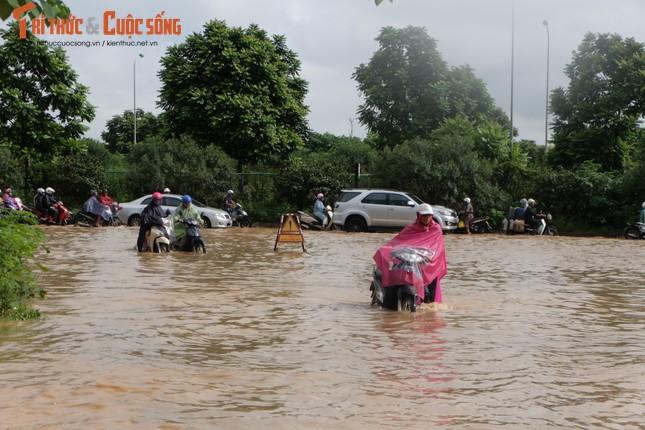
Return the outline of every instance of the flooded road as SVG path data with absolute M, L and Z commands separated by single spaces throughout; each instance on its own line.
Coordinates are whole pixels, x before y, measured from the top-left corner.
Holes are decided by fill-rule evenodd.
M 423 305 L 416 314 L 392 312 L 370 307 L 369 286 L 374 252 L 394 234 L 349 234 L 342 232 L 305 232 L 307 254 L 298 245 L 280 244 L 278 252 L 273 251 L 277 228 L 202 230 L 209 251 L 204 255 L 174 253 L 163 255 L 135 253 L 137 228 L 45 227 L 51 252 L 41 260 L 51 270 L 39 279 L 49 295 L 36 303 L 43 316 L 41 321 L 0 322 L 0 380 L 1 428 L 6 429 L 488 429 L 643 429 L 645 412 L 645 242 L 600 238 L 480 236 L 446 235 L 448 274 L 443 282 L 443 305 Z

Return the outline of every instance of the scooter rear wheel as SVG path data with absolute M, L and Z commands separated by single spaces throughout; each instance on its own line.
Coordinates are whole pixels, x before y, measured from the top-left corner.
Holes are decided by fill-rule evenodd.
M 206 248 L 204 244 L 202 243 L 197 243 L 194 248 L 194 252 L 200 254 L 205 254 L 206 252 Z

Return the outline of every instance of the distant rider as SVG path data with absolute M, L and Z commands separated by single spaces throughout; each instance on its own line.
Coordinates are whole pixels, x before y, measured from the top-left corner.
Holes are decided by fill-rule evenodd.
M 39 212 L 43 213 L 43 214 L 47 212 L 47 209 L 45 195 L 45 189 L 41 188 L 37 188 L 37 194 L 34 196 L 33 201 L 34 208 Z
M 110 211 L 109 206 L 102 203 L 100 201 L 97 197 L 97 193 L 94 189 L 90 192 L 90 196 L 83 205 L 83 211 L 94 216 L 95 216 L 95 226 L 99 228 L 102 224 L 102 220 L 109 221 L 109 217 Z
M 201 223 L 203 222 L 200 215 L 195 207 L 192 203 L 192 198 L 188 195 L 184 195 L 182 198 L 182 204 L 176 208 L 173 217 L 174 224 L 175 240 L 180 249 L 182 249 L 184 245 L 184 239 L 186 235 L 187 228 L 183 221 L 197 221 Z
M 538 235 L 541 234 L 546 226 L 546 223 L 543 219 L 544 216 L 536 213 L 535 208 L 536 201 L 530 197 L 527 201 L 528 204 L 525 210 L 524 215 L 525 226 L 530 226 Z
M 7 188 L 4 195 L 3 196 L 3 202 L 5 207 L 15 210 L 20 210 L 21 206 L 19 202 L 13 197 L 13 192 L 11 188 Z
M 97 197 L 100 203 L 105 205 L 109 207 L 114 203 L 117 201 L 115 200 L 109 196 L 108 191 L 107 189 L 103 189 Z
M 639 222 L 644 223 L 645 223 L 645 202 L 643 202 L 642 205 L 642 209 L 640 212 L 639 218 Z
M 234 194 L 235 194 L 233 190 L 228 190 L 227 194 L 224 198 L 223 201 L 223 205 L 224 209 L 228 212 L 231 217 L 232 219 L 233 217 L 233 213 L 235 209 L 236 205 L 236 203 L 234 200 Z
M 325 227 L 327 223 L 328 219 L 326 212 L 325 206 L 323 202 L 324 198 L 324 193 L 318 193 L 313 208 L 313 213 L 316 218 L 320 221 L 322 226 Z
M 152 193 L 152 200 L 143 210 L 140 217 L 140 227 L 137 242 L 137 248 L 139 252 L 143 252 L 146 239 L 146 235 L 153 226 L 157 226 L 162 228 L 165 231 L 163 220 L 166 214 L 161 206 L 161 202 L 163 198 L 162 194 L 158 192 Z
M 46 212 L 56 224 L 59 222 L 58 211 L 55 206 L 59 201 L 55 195 L 55 190 L 48 186 L 45 190 L 46 193 L 44 197 Z

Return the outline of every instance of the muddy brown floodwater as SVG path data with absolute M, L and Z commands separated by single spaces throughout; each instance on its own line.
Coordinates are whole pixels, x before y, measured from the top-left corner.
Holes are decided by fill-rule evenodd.
M 277 230 L 268 228 L 204 230 L 208 254 L 172 253 L 168 255 L 138 254 L 134 251 L 137 228 L 44 227 L 51 254 L 39 256 L 50 271 L 39 278 L 48 298 L 35 302 L 44 317 L 38 321 L 0 323 L 1 391 L 0 428 L 7 429 L 462 429 L 644 429 L 645 418 L 645 242 L 601 238 L 480 236 L 446 235 L 449 272 L 443 283 L 443 305 L 421 307 L 416 314 L 392 312 L 370 307 L 369 289 L 373 254 L 392 234 L 350 234 L 342 232 L 305 232 L 307 254 L 296 245 L 282 244 L 273 252 Z

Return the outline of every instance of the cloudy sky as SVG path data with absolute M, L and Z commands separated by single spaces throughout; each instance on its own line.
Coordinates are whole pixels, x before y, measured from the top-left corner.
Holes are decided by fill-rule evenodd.
M 357 66 L 368 61 L 378 47 L 375 39 L 383 27 L 422 26 L 437 43 L 439 51 L 449 66 L 470 65 L 486 85 L 497 105 L 510 114 L 511 108 L 511 76 L 513 83 L 513 121 L 520 138 L 544 142 L 547 71 L 547 29 L 542 21 L 547 20 L 550 40 L 549 90 L 569 83 L 562 71 L 587 32 L 614 33 L 645 43 L 645 0 L 395 0 L 376 7 L 373 0 L 194 0 L 187 2 L 172 0 L 65 0 L 74 15 L 84 20 L 81 36 L 43 35 L 43 39 L 55 42 L 83 41 L 98 42 L 101 46 L 65 48 L 81 83 L 91 88 L 90 102 L 97 107 L 97 114 L 86 136 L 99 139 L 107 120 L 134 106 L 133 74 L 136 69 L 136 107 L 159 114 L 156 104 L 160 83 L 157 77 L 160 59 L 168 46 L 181 43 L 189 33 L 200 32 L 207 20 L 223 20 L 230 26 L 247 28 L 253 22 L 269 33 L 285 35 L 288 47 L 297 53 L 302 63 L 301 76 L 310 83 L 306 104 L 310 107 L 309 126 L 316 132 L 364 137 L 366 132 L 356 119 L 356 111 L 362 99 L 351 76 Z M 125 18 L 130 14 L 145 21 L 163 12 L 163 17 L 179 19 L 182 34 L 121 36 L 104 34 L 103 18 L 105 11 L 114 11 L 117 18 Z M 154 46 L 140 47 L 103 45 L 120 41 L 147 41 Z M 92 17 L 99 26 L 97 34 L 89 34 L 86 27 Z

